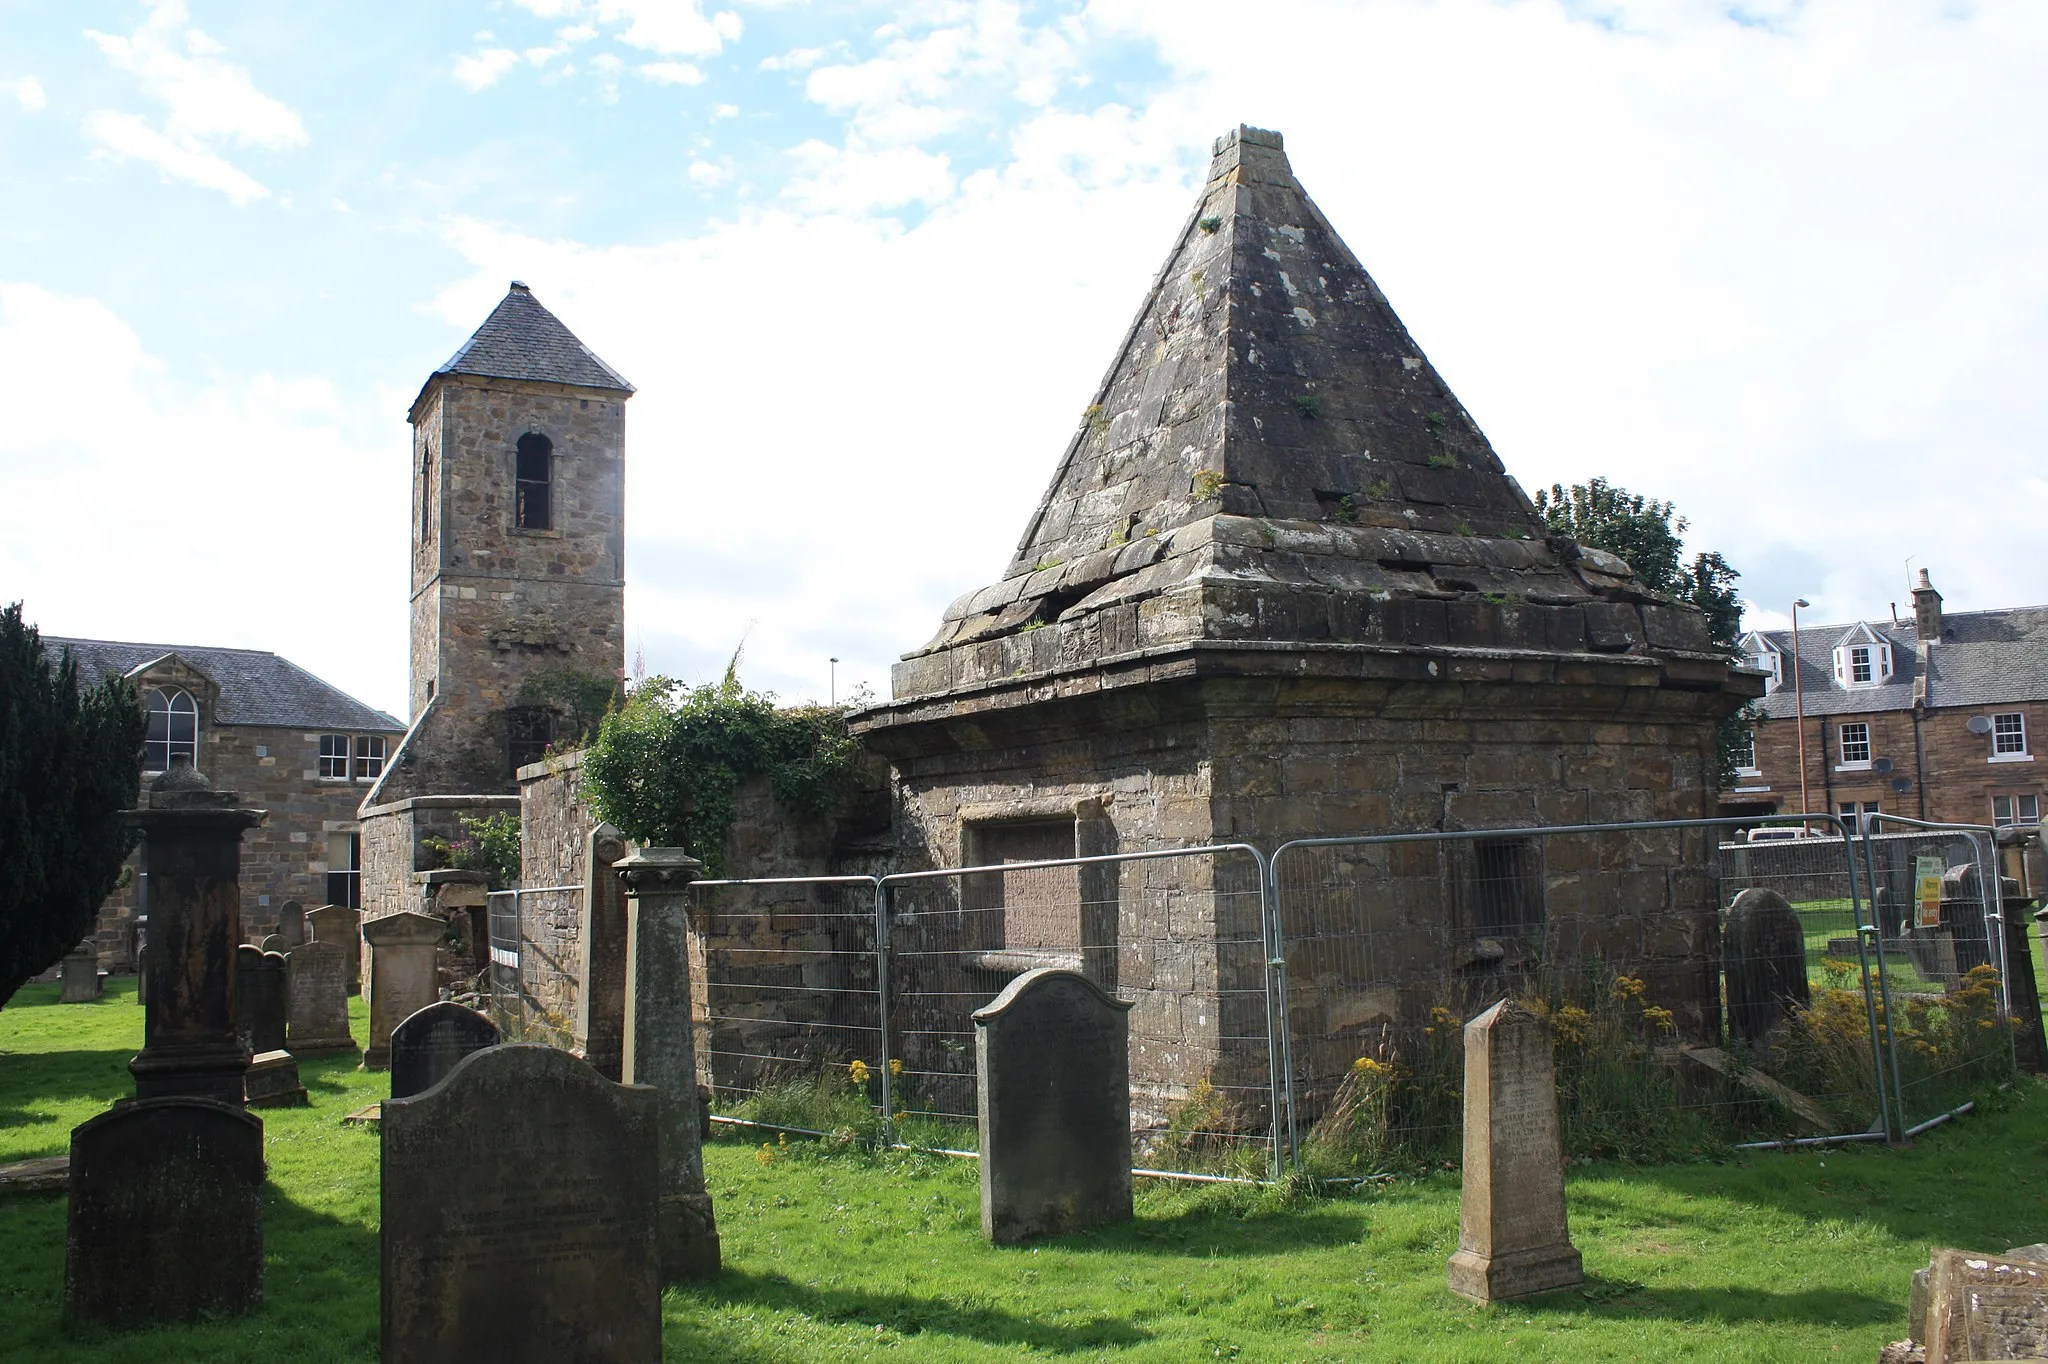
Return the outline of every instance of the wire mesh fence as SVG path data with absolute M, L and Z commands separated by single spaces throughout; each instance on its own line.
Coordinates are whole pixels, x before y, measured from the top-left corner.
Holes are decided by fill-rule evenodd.
M 1899 1139 L 2012 1072 L 1993 850 L 1981 831 L 1931 826 L 1864 833 L 1841 819 L 1781 817 L 1763 822 L 1712 820 L 1313 839 L 1283 845 L 1269 861 L 1248 844 L 1068 859 L 1035 856 L 1021 843 L 987 865 L 888 875 L 705 881 L 693 887 L 694 1025 L 715 1114 L 777 1126 L 879 1135 L 952 1151 L 976 1146 L 975 1014 L 1020 973 L 1041 965 L 1077 970 L 1129 1004 L 1134 1149 L 1140 1170 L 1244 1178 L 1275 1177 L 1289 1160 L 1320 1175 L 1361 1174 L 1457 1158 L 1462 1123 L 1462 1022 L 1504 996 L 1522 1000 L 1551 1021 L 1565 1139 L 1574 1154 L 1666 1159 L 1747 1143 Z M 573 909 L 574 887 L 496 893 L 490 900 L 492 1009 L 506 1035 L 565 1044 L 575 971 L 547 924 Z
M 504 1040 L 542 1043 L 567 1050 L 573 1045 L 578 981 L 582 886 L 526 887 L 487 895 L 487 921 L 489 934 L 488 1011 Z

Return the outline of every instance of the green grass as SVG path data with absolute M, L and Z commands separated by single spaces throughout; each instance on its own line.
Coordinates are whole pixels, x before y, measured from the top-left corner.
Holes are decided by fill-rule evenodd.
M 1136 1223 L 1023 1248 L 991 1249 L 979 1239 L 974 1163 L 906 1153 L 825 1155 L 795 1140 L 762 1153 L 759 1134 L 714 1141 L 705 1154 L 728 1270 L 716 1285 L 671 1291 L 666 1300 L 666 1357 L 717 1361 L 1074 1359 L 1126 1361 L 1249 1360 L 1866 1360 L 1903 1332 L 1908 1277 L 1937 1243 L 1995 1250 L 2048 1236 L 2048 1186 L 2035 1177 L 2048 1150 L 2048 1085 L 2031 1081 L 1905 1151 L 1857 1149 L 1644 1168 L 1575 1166 L 1569 1186 L 1573 1234 L 1590 1272 L 1586 1289 L 1490 1310 L 1465 1305 L 1444 1290 L 1444 1261 L 1457 1239 L 1458 1177 L 1449 1171 L 1341 1197 L 1286 1199 L 1275 1191 L 1142 1183 Z M 245 1321 L 116 1336 L 67 1330 L 59 1323 L 64 1205 L 59 1197 L 0 1198 L 0 1358 L 45 1361 L 374 1360 L 377 1323 L 377 1139 L 337 1121 L 385 1086 L 340 1060 L 303 1064 L 315 1106 L 264 1114 L 272 1187 L 266 1219 L 266 1304 Z M 69 1128 L 128 1090 L 125 1062 L 141 1039 L 130 982 L 115 980 L 110 998 L 93 1005 L 56 1006 L 55 987 L 30 987 L 0 1012 L 0 1160 L 64 1151 Z

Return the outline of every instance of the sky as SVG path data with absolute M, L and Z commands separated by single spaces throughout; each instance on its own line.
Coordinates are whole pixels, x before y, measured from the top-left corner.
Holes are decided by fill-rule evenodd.
M 642 671 L 708 681 L 740 648 L 742 680 L 792 701 L 888 693 L 888 664 L 930 637 L 948 600 L 997 578 L 1197 193 L 1213 137 L 1241 123 L 1282 130 L 1295 170 L 1527 490 L 1597 475 L 1678 505 L 1693 549 L 1719 549 L 1738 570 L 1752 623 L 1872 619 L 1909 609 L 1909 572 L 1927 567 L 1953 611 L 2048 602 L 2042 433 L 2048 426 L 2048 7 L 2035 0 L 1258 0 L 911 0 L 560 0 L 280 5 L 253 0 L 0 0 L 0 594 L 50 634 L 268 649 L 401 716 L 407 663 L 408 402 L 517 278 L 639 390 L 628 407 L 628 653 Z

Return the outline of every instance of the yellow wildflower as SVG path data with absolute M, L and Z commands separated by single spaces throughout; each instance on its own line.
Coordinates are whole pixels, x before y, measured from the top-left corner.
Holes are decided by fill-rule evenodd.
M 772 1164 L 777 1157 L 771 1144 L 763 1143 L 761 1149 L 755 1154 L 755 1158 L 758 1163 L 764 1166 Z
M 892 1077 L 900 1077 L 903 1073 L 903 1064 L 900 1058 L 891 1058 L 889 1062 L 889 1071 Z
M 1658 1006 L 1646 1006 L 1643 1011 L 1644 1020 L 1662 1031 L 1673 1031 L 1675 1027 L 1675 1019 L 1671 1010 Z
M 1624 1001 L 1641 998 L 1647 989 L 1644 980 L 1619 974 L 1612 983 L 1611 992 L 1616 1001 Z
M 1557 1036 L 1565 1042 L 1576 1044 L 1584 1041 L 1586 1028 L 1591 1022 L 1590 1015 L 1577 1005 L 1567 1004 L 1558 1009 L 1553 1016 L 1553 1026 Z
M 1353 1073 L 1369 1078 L 1381 1076 L 1390 1073 L 1392 1067 L 1373 1058 L 1361 1056 L 1355 1060 L 1352 1066 Z
M 852 1081 L 857 1084 L 866 1084 L 870 1077 L 870 1069 L 862 1059 L 855 1059 L 849 1064 L 848 1071 Z
M 1458 1016 L 1446 1007 L 1437 1006 L 1432 1009 L 1431 1017 L 1432 1022 L 1439 1026 L 1460 1026 L 1460 1020 Z

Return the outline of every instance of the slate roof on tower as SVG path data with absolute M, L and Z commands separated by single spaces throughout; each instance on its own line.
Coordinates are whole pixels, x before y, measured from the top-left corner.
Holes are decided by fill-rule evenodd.
M 446 375 L 467 375 L 553 383 L 628 393 L 635 391 L 633 386 L 585 345 L 554 315 L 538 301 L 524 282 L 514 280 L 506 295 L 472 336 L 426 381 L 429 389 L 436 378 Z
M 1358 646 L 1385 651 L 1437 647 L 1635 655 L 1689 672 L 1687 685 L 1713 688 L 1726 673 L 1697 613 L 1642 587 L 1622 560 L 1551 532 L 1367 273 L 1296 181 L 1277 133 L 1242 127 L 1217 140 L 1206 185 L 1070 441 L 1001 581 L 955 600 L 935 637 L 895 668 L 896 697 L 925 696 L 1189 647 Z

